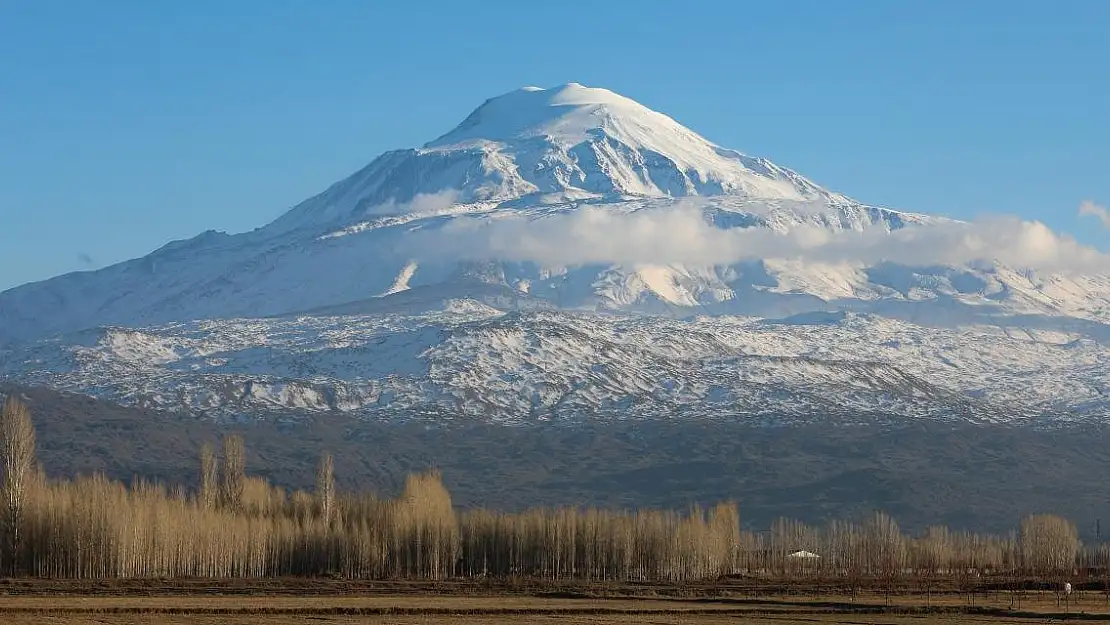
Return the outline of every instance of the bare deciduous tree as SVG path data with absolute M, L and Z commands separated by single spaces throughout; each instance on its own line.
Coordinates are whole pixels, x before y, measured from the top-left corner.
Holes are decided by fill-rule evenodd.
M 3 554 L 5 565 L 11 574 L 19 572 L 23 551 L 25 515 L 29 484 L 34 475 L 36 438 L 29 410 L 13 396 L 5 401 L 0 418 L 0 442 L 2 446 L 4 474 L 2 486 L 3 506 L 3 528 L 6 539 L 3 546 Z
M 199 494 L 202 507 L 206 509 L 212 509 L 216 507 L 219 497 L 219 474 L 218 459 L 210 443 L 204 443 L 200 452 L 200 490 Z
M 227 434 L 223 440 L 222 486 L 223 504 L 231 510 L 237 511 L 243 509 L 243 498 L 246 479 L 245 472 L 245 449 L 242 437 L 234 434 Z
M 776 577 L 799 574 L 836 579 L 853 590 L 885 586 L 888 594 L 916 576 L 928 592 L 938 576 L 952 576 L 969 594 L 981 586 L 979 575 L 1015 580 L 1018 572 L 1059 575 L 1096 560 L 1096 550 L 1081 552 L 1075 526 L 1063 518 L 1043 514 L 1023 519 L 1020 534 L 993 535 L 934 528 L 917 537 L 906 536 L 892 518 L 878 512 L 861 523 L 833 521 L 821 528 L 782 518 L 765 534 L 740 530 L 738 506 L 728 503 L 681 512 L 664 510 L 534 509 L 518 513 L 479 510 L 457 511 L 437 471 L 409 476 L 399 497 L 379 499 L 371 494 L 341 493 L 335 487 L 333 456 L 322 454 L 314 492 L 289 492 L 258 477 L 246 477 L 244 441 L 236 434 L 225 437 L 220 459 L 207 444 L 201 451 L 201 487 L 198 495 L 137 479 L 128 486 L 100 475 L 47 481 L 34 460 L 35 436 L 27 410 L 16 401 L 5 403 L 0 434 L 3 438 L 2 564 L 12 572 L 49 577 L 95 578 L 130 577 L 264 577 L 336 573 L 347 577 L 441 579 L 453 575 L 683 582 L 739 573 Z M 814 553 L 800 558 L 789 558 L 795 549 Z
M 326 529 L 330 527 L 334 518 L 335 496 L 334 467 L 333 456 L 326 451 L 322 456 L 319 464 L 316 479 L 316 494 L 322 519 Z
M 1020 543 L 1023 566 L 1027 572 L 1039 575 L 1044 575 L 1069 571 L 1074 567 L 1079 546 L 1078 532 L 1074 524 L 1062 517 L 1046 514 L 1026 516 L 1021 523 Z

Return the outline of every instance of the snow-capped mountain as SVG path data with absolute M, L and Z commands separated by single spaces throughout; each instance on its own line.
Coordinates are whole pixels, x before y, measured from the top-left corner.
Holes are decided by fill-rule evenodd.
M 610 91 L 572 83 L 551 89 L 528 87 L 488 100 L 468 116 L 457 128 L 419 149 L 396 150 L 383 154 L 362 170 L 298 206 L 266 228 L 270 232 L 325 226 L 409 203 L 419 196 L 449 192 L 452 202 L 466 205 L 518 201 L 518 205 L 547 204 L 605 197 L 673 197 L 730 195 L 766 199 L 851 201 L 769 161 L 720 148 L 671 119 Z
M 660 417 L 713 414 L 752 418 L 874 414 L 981 420 L 1037 418 L 1048 411 L 1090 416 L 1104 412 L 1110 278 L 1101 274 L 1035 271 L 983 255 L 948 258 L 934 249 L 959 222 L 865 205 L 768 161 L 717 146 L 669 118 L 611 91 L 570 84 L 548 89 L 529 87 L 486 101 L 453 130 L 420 148 L 392 151 L 261 228 L 235 236 L 211 231 L 100 271 L 70 274 L 0 292 L 0 376 L 160 407 L 230 415 L 271 409 L 332 410 L 391 418 L 428 414 L 500 420 Z

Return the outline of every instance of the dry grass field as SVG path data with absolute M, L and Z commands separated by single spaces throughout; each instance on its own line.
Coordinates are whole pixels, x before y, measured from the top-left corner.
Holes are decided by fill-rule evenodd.
M 818 588 L 769 594 L 740 587 L 637 586 L 622 584 L 573 587 L 484 587 L 474 584 L 366 583 L 290 580 L 237 585 L 220 582 L 86 582 L 10 581 L 0 585 L 0 622 L 12 625 L 51 624 L 65 625 L 214 624 L 235 625 L 289 623 L 337 624 L 356 623 L 409 625 L 454 623 L 480 625 L 496 623 L 675 624 L 750 623 L 760 625 L 898 625 L 1018 623 L 1035 624 L 1063 621 L 1110 622 L 1110 603 L 1104 593 L 1076 593 L 1065 606 L 1054 593 L 1027 592 L 1019 603 L 1006 592 L 969 595 L 952 593 L 886 595 L 868 592 L 855 595 L 823 594 Z
M 21 617 L 6 622 L 15 625 L 43 624 L 48 625 L 226 625 L 300 624 L 446 625 L 450 624 L 475 625 L 553 623 L 576 625 L 680 625 L 685 624 L 706 625 L 739 624 L 768 625 L 929 625 L 941 623 L 955 625 L 992 625 L 998 623 L 1027 623 L 1029 620 L 975 616 L 862 616 L 846 614 L 818 615 L 755 615 L 733 614 L 711 615 L 657 615 L 637 614 L 615 615 L 474 615 L 336 616 L 287 615 L 278 617 L 258 615 L 231 616 L 198 614 L 182 615 L 159 615 L 40 615 Z

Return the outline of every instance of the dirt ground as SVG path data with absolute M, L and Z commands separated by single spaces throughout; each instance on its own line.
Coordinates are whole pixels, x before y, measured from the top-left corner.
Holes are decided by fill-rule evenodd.
M 267 616 L 155 615 L 76 616 L 56 615 L 17 617 L 5 622 L 14 625 L 42 624 L 47 625 L 223 625 L 303 624 L 346 625 L 350 624 L 393 625 L 482 625 L 505 624 L 516 625 L 535 624 L 612 625 L 737 625 L 741 624 L 764 625 L 985 625 L 1032 622 L 1027 620 L 983 617 L 948 617 L 944 616 L 914 617 L 905 616 L 871 617 L 853 615 L 787 616 L 705 615 L 689 616 L 631 615 L 596 616 L 569 615 L 463 616 L 283 616 L 279 617 Z
M 194 580 L 78 582 L 38 580 L 0 580 L 0 624 L 114 625 L 164 624 L 171 625 L 237 625 L 286 623 L 432 625 L 455 623 L 467 625 L 543 623 L 608 624 L 692 624 L 749 623 L 760 625 L 972 625 L 1000 623 L 1040 624 L 1068 620 L 1110 623 L 1110 600 L 1104 592 L 1078 592 L 1065 603 L 1057 593 L 1030 591 L 1018 595 L 1005 591 L 966 594 L 957 592 L 884 594 L 879 592 L 845 593 L 819 587 L 769 589 L 723 583 L 685 586 L 654 584 L 506 584 L 406 582 L 354 582 L 322 580 L 271 580 L 247 582 Z

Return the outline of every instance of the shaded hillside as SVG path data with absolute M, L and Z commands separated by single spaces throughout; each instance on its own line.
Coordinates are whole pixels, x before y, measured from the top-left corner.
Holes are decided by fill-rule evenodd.
M 853 427 L 766 428 L 706 422 L 662 422 L 566 427 L 507 427 L 482 424 L 430 428 L 418 423 L 394 425 L 356 422 L 342 416 L 307 417 L 297 423 L 269 421 L 222 427 L 192 418 L 145 411 L 43 389 L 18 389 L 32 408 L 39 437 L 40 458 L 52 476 L 98 471 L 123 479 L 136 475 L 172 482 L 195 483 L 199 445 L 233 428 L 246 439 L 248 471 L 289 487 L 310 487 L 321 450 L 336 454 L 336 476 L 342 487 L 398 492 L 406 473 L 438 466 L 457 505 L 519 509 L 533 505 L 576 505 L 674 507 L 737 498 L 746 527 L 766 527 L 779 514 L 812 522 L 885 510 L 912 531 L 933 523 L 995 531 L 1013 528 L 1022 514 L 1049 511 L 1074 519 L 1083 536 L 1093 538 L 1095 519 L 1110 519 L 1110 488 L 1102 477 L 1110 461 L 1106 429 L 1091 427 L 1043 431 L 995 426 L 920 424 L 890 430 Z

